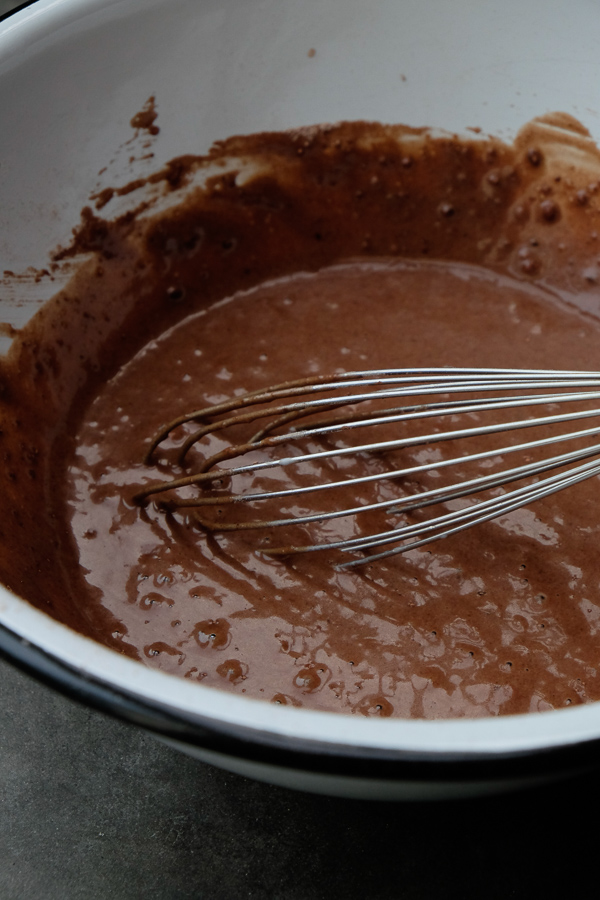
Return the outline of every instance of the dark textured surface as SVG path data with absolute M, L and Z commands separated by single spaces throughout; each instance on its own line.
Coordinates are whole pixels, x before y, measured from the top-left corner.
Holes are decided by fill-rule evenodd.
M 18 6 L 21 0 L 0 0 L 0 15 L 7 13 Z
M 135 729 L 79 707 L 0 662 L 0 899 L 5 900 L 122 900 L 151 897 L 155 900 L 270 898 L 301 900 L 339 898 L 522 898 L 582 896 L 585 871 L 593 871 L 597 853 L 593 820 L 600 796 L 600 776 L 579 778 L 554 786 L 496 798 L 425 804 L 370 803 L 312 796 L 252 782 L 188 759 Z

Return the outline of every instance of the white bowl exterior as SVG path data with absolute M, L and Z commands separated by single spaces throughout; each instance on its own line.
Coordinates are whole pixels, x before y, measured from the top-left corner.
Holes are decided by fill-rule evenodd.
M 317 122 L 362 119 L 436 126 L 457 132 L 473 126 L 509 138 L 530 118 L 555 109 L 573 113 L 600 139 L 600 6 L 588 0 L 505 0 L 500 4 L 437 0 L 247 0 L 41 0 L 0 23 L 0 267 L 20 272 L 30 265 L 43 266 L 55 245 L 66 242 L 107 160 L 117 158 L 110 175 L 132 177 L 118 151 L 131 137 L 130 118 L 154 94 L 161 131 L 154 145 L 153 168 L 177 154 L 205 152 L 213 141 L 237 133 L 288 128 Z M 434 753 L 506 753 L 566 745 L 600 737 L 600 703 L 538 715 L 435 722 L 369 719 L 280 707 L 202 687 L 140 665 L 78 635 L 0 587 L 0 620 L 10 629 L 83 673 L 174 710 L 282 736 L 362 747 Z

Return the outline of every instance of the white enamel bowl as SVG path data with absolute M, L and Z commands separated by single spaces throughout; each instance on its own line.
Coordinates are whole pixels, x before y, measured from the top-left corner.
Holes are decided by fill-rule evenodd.
M 39 0 L 0 21 L 0 266 L 21 273 L 27 266 L 42 267 L 56 244 L 65 243 L 104 165 L 115 156 L 109 176 L 118 184 L 120 159 L 118 151 L 131 137 L 130 118 L 154 94 L 161 130 L 154 145 L 153 167 L 183 152 L 203 153 L 214 140 L 234 134 L 346 119 L 365 119 L 435 126 L 459 132 L 472 125 L 508 138 L 531 117 L 553 110 L 572 112 L 600 138 L 600 57 L 595 36 L 600 32 L 600 6 L 581 0 L 503 0 L 502 5 L 458 0 L 285 0 Z M 435 722 L 369 719 L 286 708 L 226 694 L 147 669 L 67 629 L 6 590 L 0 589 L 0 649 L 15 662 L 64 692 L 134 722 L 192 755 L 240 773 L 279 784 L 325 793 L 374 798 L 423 798 L 475 794 L 527 784 L 593 765 L 600 748 L 600 704 L 529 716 Z M 0 299 L 0 320 L 19 324 L 40 306 L 39 291 L 23 282 L 22 296 Z

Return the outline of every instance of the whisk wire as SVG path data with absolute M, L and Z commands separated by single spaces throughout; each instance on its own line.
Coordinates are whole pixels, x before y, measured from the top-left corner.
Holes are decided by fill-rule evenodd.
M 592 463 L 571 472 L 568 476 L 557 476 L 553 479 L 547 479 L 533 487 L 522 488 L 509 493 L 494 501 L 482 501 L 465 509 L 436 517 L 435 521 L 422 525 L 408 526 L 404 529 L 395 529 L 385 533 L 380 533 L 377 538 L 349 540 L 339 544 L 339 548 L 348 551 L 367 548 L 430 532 L 436 532 L 418 540 L 406 543 L 387 551 L 344 563 L 339 567 L 347 568 L 399 554 L 414 549 L 457 533 L 478 524 L 495 519 L 528 505 L 538 499 L 548 496 L 600 473 L 600 463 Z M 334 549 L 334 544 L 323 544 L 294 550 L 287 550 L 288 554 L 292 552 L 301 552 L 305 549 Z M 441 526 L 452 521 L 458 521 L 461 523 L 447 529 Z
M 462 387 L 465 391 L 503 389 L 522 389 L 526 387 L 562 387 L 600 386 L 600 372 L 583 373 L 572 371 L 506 369 L 438 368 L 387 369 L 349 372 L 336 375 L 312 376 L 253 391 L 226 401 L 178 416 L 162 428 L 151 440 L 144 461 L 149 464 L 157 447 L 176 428 L 189 422 L 198 421 L 256 405 L 307 393 L 328 392 L 356 387 L 388 385 L 393 384 L 401 385 L 396 396 L 406 396 L 422 393 L 418 388 L 424 388 L 429 393 L 442 393 Z M 229 424 L 251 420 L 237 414 L 233 420 L 222 420 L 216 428 L 222 428 Z M 212 431 L 209 425 L 207 431 L 203 428 L 198 433 L 201 437 L 191 436 L 184 447 Z M 312 399 L 313 408 L 333 402 L 326 399 L 320 401 Z M 361 402 L 358 394 L 353 400 L 346 396 L 342 403 Z M 297 409 L 305 408 L 306 402 L 296 404 Z M 363 395 L 361 399 L 372 399 L 373 394 Z
M 268 420 L 251 438 L 205 458 L 194 473 L 144 486 L 133 498 L 143 504 L 154 495 L 161 495 L 160 506 L 170 510 L 276 501 L 324 490 L 349 489 L 384 480 L 413 479 L 430 471 L 466 466 L 520 452 L 529 455 L 532 450 L 564 441 L 583 441 L 600 434 L 600 426 L 559 433 L 532 440 L 373 473 L 273 490 L 248 490 L 243 494 L 211 489 L 213 484 L 240 475 L 254 477 L 274 468 L 323 463 L 349 456 L 358 457 L 516 431 L 523 428 L 546 428 L 600 415 L 598 406 L 490 424 L 471 425 L 306 452 L 226 467 L 220 465 L 255 451 L 271 452 L 287 444 L 323 440 L 364 427 L 405 426 L 442 417 L 459 417 L 529 407 L 579 403 L 598 404 L 600 393 L 600 374 L 547 370 L 431 368 L 377 370 L 295 380 L 193 411 L 172 421 L 151 440 L 145 461 L 150 462 L 158 447 L 180 426 L 196 422 L 202 426 L 183 438 L 179 448 L 179 463 L 184 464 L 191 448 L 212 434 L 248 425 L 262 419 Z M 404 514 L 472 496 L 592 458 L 596 459 L 515 489 L 418 522 L 383 530 L 373 535 L 265 550 L 272 555 L 332 549 L 360 553 L 394 542 L 392 548 L 343 563 L 346 568 L 405 552 L 500 516 L 600 473 L 600 444 L 594 444 L 446 485 L 375 502 L 265 521 L 213 522 L 195 513 L 198 523 L 209 530 L 232 531 L 314 523 L 376 510 Z M 178 489 L 196 487 L 205 489 L 195 497 L 176 496 Z M 380 403 L 409 400 L 408 404 L 380 408 Z M 356 409 L 364 403 L 376 401 L 376 409 Z M 316 419 L 301 425 L 293 424 L 316 415 Z M 345 406 L 351 412 L 338 413 Z
M 594 409 L 559 415 L 432 433 L 417 437 L 410 437 L 318 451 L 209 471 L 219 461 L 242 456 L 251 451 L 260 450 L 310 437 L 321 437 L 332 432 L 330 426 L 299 431 L 233 446 L 207 459 L 200 472 L 169 481 L 151 484 L 134 496 L 137 501 L 155 494 L 192 485 L 199 485 L 243 474 L 250 474 L 269 469 L 345 456 L 395 450 L 425 444 L 432 444 L 452 440 L 507 432 L 518 429 L 563 423 L 583 418 L 600 416 L 600 410 Z M 509 445 L 489 451 L 437 462 L 436 468 L 451 466 L 461 462 L 473 461 L 572 439 L 590 436 L 600 432 L 600 426 L 517 445 Z M 226 498 L 197 497 L 192 500 L 169 500 L 169 507 L 199 506 L 264 499 L 266 495 L 248 494 L 233 497 L 229 502 Z M 432 468 L 431 464 L 411 469 L 394 470 L 354 479 L 355 484 L 397 477 Z M 278 492 L 278 497 L 342 486 L 343 482 L 330 482 Z M 458 406 L 455 411 L 446 410 L 446 414 L 458 415 L 466 410 Z M 391 418 L 393 422 L 404 421 L 405 416 Z M 384 419 L 369 424 L 390 423 Z M 576 399 L 588 399 L 578 395 Z

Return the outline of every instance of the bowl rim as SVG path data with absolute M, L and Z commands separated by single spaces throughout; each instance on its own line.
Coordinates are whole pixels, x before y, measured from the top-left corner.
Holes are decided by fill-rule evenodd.
M 405 777 L 427 781 L 482 781 L 492 776 L 498 780 L 553 774 L 569 769 L 591 767 L 597 759 L 600 742 L 600 703 L 534 714 L 438 720 L 388 718 L 376 719 L 359 716 L 280 706 L 262 700 L 241 697 L 150 668 L 68 628 L 0 586 L 0 654 L 43 683 L 76 700 L 166 738 L 233 757 L 266 762 L 275 766 L 382 779 Z

